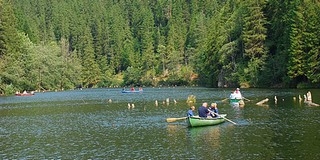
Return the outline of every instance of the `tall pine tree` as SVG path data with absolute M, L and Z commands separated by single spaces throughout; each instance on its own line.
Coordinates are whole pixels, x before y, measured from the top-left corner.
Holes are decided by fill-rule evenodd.
M 244 68 L 244 71 L 240 81 L 243 85 L 247 85 L 251 86 L 256 87 L 258 82 L 259 73 L 263 70 L 267 56 L 267 51 L 265 46 L 266 34 L 267 29 L 266 28 L 266 19 L 262 10 L 264 7 L 264 1 L 245 1 L 248 2 L 245 9 L 246 13 L 244 15 L 244 24 L 242 33 L 242 38 L 244 46 L 244 55 L 247 59 L 247 64 Z

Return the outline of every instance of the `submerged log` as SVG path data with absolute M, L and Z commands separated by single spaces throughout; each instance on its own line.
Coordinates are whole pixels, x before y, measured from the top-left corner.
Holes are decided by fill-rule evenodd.
M 265 99 L 260 101 L 255 104 L 257 105 L 261 105 L 269 101 L 269 99 L 267 98 Z
M 310 101 L 304 101 L 304 103 L 310 106 L 320 106 L 319 104 L 314 103 Z

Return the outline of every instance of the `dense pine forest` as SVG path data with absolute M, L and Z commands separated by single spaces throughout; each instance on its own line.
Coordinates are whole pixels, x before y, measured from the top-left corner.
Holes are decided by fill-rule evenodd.
M 316 0 L 0 0 L 0 94 L 11 94 L 16 91 L 29 90 L 61 90 L 79 87 L 91 88 L 102 87 L 196 85 L 210 87 L 285 87 L 296 88 L 319 87 L 320 81 L 320 2 Z

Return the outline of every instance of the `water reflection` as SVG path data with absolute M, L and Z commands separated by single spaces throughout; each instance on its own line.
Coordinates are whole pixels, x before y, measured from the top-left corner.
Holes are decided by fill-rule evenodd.
M 240 105 L 239 103 L 230 103 L 230 105 L 233 109 L 238 110 L 245 108 L 244 107 L 244 105 Z
M 203 144 L 210 148 L 214 149 L 219 147 L 220 143 L 220 127 L 218 126 L 209 126 L 207 127 L 202 127 L 188 128 L 187 131 L 188 139 L 189 137 L 192 143 L 193 144 Z
M 167 128 L 167 132 L 169 135 L 173 135 L 178 133 L 181 128 L 181 124 L 168 124 L 166 130 Z

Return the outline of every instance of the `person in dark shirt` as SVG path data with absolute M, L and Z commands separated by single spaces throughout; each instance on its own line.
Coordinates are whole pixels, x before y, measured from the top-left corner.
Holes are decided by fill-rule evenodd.
M 198 108 L 198 111 L 199 117 L 206 118 L 207 118 L 207 116 L 209 112 L 208 107 L 207 109 L 208 103 L 206 102 L 204 102 L 201 107 Z
M 189 117 L 194 116 L 193 110 L 194 111 L 195 110 L 195 106 L 191 106 L 187 113 L 188 118 Z

